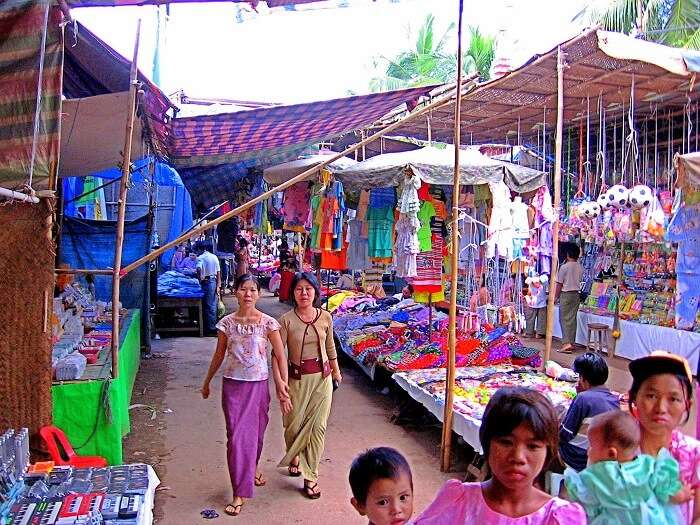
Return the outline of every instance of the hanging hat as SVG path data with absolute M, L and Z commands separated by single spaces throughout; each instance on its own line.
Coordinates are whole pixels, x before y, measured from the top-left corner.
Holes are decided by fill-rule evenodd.
M 653 352 L 648 356 L 634 360 L 629 365 L 630 372 L 634 379 L 643 381 L 652 376 L 660 374 L 671 374 L 687 377 L 692 386 L 693 379 L 689 364 L 687 360 L 681 356 L 664 351 L 658 350 Z

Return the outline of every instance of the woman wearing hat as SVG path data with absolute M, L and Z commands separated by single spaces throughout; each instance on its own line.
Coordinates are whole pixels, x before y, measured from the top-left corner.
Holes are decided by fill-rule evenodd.
M 694 498 L 680 506 L 687 525 L 700 525 L 700 484 L 700 441 L 686 435 L 678 428 L 688 421 L 692 402 L 692 376 L 687 360 L 677 355 L 661 351 L 655 351 L 649 356 L 632 361 L 629 366 L 633 381 L 629 394 L 630 410 L 639 421 L 641 432 L 641 452 L 655 457 L 662 448 L 666 448 L 679 463 L 681 481 L 695 491 Z

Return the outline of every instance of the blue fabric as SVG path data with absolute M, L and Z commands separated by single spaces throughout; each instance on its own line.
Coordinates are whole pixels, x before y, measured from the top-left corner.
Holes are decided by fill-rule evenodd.
M 114 262 L 116 221 L 90 220 L 64 217 L 60 255 L 60 262 L 69 264 L 73 268 L 96 269 L 105 269 L 113 267 Z M 147 222 L 147 215 L 131 221 L 126 221 L 122 254 L 122 267 L 146 255 L 149 246 Z M 147 303 L 145 299 L 147 273 L 147 264 L 142 266 L 126 275 L 121 281 L 120 299 L 124 308 L 138 308 Z M 112 277 L 108 275 L 96 275 L 95 280 L 96 299 L 107 302 L 111 301 L 112 287 Z
M 179 272 L 173 271 L 168 271 L 158 276 L 157 284 L 158 296 L 193 298 L 201 298 L 204 294 L 199 282 L 196 278 L 187 276 Z
M 166 242 L 169 242 L 177 238 L 184 232 L 190 229 L 193 224 L 193 217 L 192 202 L 189 193 L 182 183 L 175 186 L 175 192 L 174 205 L 170 225 Z M 161 262 L 168 268 L 176 249 L 173 248 L 164 252 L 161 256 Z

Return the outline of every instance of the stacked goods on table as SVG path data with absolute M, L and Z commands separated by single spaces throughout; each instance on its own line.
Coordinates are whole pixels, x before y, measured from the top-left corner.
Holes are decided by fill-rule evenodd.
M 502 364 L 480 367 L 457 368 L 454 391 L 454 410 L 465 417 L 480 420 L 485 408 L 492 396 L 499 388 L 511 386 L 529 387 L 536 390 L 548 397 L 559 413 L 564 413 L 576 395 L 574 383 L 554 379 L 531 368 Z M 444 370 L 427 369 L 429 370 L 415 370 L 398 373 L 394 376 L 402 379 L 410 385 L 420 389 L 432 397 L 439 405 L 444 406 L 446 383 Z
M 190 277 L 176 271 L 167 271 L 159 276 L 157 282 L 158 295 L 166 297 L 195 298 L 200 298 L 204 296 L 200 283 L 196 278 Z
M 447 316 L 443 313 L 432 311 L 432 328 L 430 309 L 409 299 L 400 301 L 391 297 L 380 301 L 365 297 L 354 296 L 345 300 L 338 309 L 334 317 L 334 329 L 343 350 L 361 365 L 371 369 L 378 365 L 392 371 L 397 371 L 445 367 L 447 359 Z M 471 333 L 459 331 L 456 348 L 456 366 L 481 366 L 505 363 L 520 365 L 539 366 L 541 359 L 537 350 L 523 346 L 519 339 L 505 328 L 484 324 L 479 331 Z
M 87 468 L 79 469 L 68 466 L 57 466 L 52 462 L 45 462 L 28 465 L 29 453 L 29 443 L 26 428 L 17 434 L 10 430 L 0 437 L 0 510 L 0 524 L 85 525 L 133 525 L 151 522 L 152 495 L 158 480 L 146 464 L 123 465 L 101 468 Z
M 76 380 L 81 378 L 87 366 L 107 359 L 111 344 L 112 320 L 111 305 L 94 300 L 87 291 L 75 283 L 67 286 L 59 298 L 54 298 L 52 320 L 52 365 L 55 379 L 61 381 Z M 122 315 L 126 314 L 126 310 L 122 310 Z

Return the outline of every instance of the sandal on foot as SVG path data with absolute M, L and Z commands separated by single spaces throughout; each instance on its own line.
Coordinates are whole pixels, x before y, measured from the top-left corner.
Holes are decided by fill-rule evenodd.
M 322 496 L 320 490 L 317 491 L 318 487 L 318 484 L 314 482 L 308 482 L 306 479 L 304 482 L 303 494 L 309 499 L 318 499 Z
M 573 354 L 573 347 L 571 346 L 566 346 L 568 347 L 564 347 L 559 350 L 558 349 L 559 353 L 566 354 Z
M 298 461 L 296 464 L 292 463 L 291 462 L 289 466 L 288 467 L 289 476 L 293 477 L 297 477 L 301 476 L 301 472 L 300 467 Z
M 255 478 L 254 482 L 255 486 L 260 487 L 264 486 L 266 485 L 266 481 L 262 473 L 259 473 Z
M 238 516 L 241 512 L 243 504 L 243 503 L 236 505 L 232 503 L 226 506 L 224 510 L 225 513 L 231 516 Z

